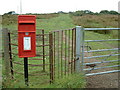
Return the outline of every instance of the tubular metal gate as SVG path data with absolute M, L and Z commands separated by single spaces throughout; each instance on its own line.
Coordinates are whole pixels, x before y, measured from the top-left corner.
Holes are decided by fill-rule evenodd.
M 120 50 L 120 48 L 118 48 L 118 46 L 111 45 L 114 43 L 116 44 L 114 45 L 118 45 L 118 42 L 115 42 L 120 40 L 120 39 L 108 39 L 100 40 L 101 35 L 100 37 L 99 35 L 99 40 L 93 39 L 95 40 L 85 40 L 84 37 L 85 39 L 87 35 L 84 35 L 88 32 L 86 31 L 97 30 L 120 30 L 120 28 L 83 28 L 79 26 L 76 27 L 76 32 L 80 32 L 78 33 L 77 33 L 80 37 L 76 43 L 76 44 L 78 43 L 80 44 L 80 48 L 79 45 L 75 47 L 78 48 L 79 52 L 79 53 L 80 67 L 81 67 L 80 70 L 84 71 L 86 76 L 97 75 L 109 73 L 118 72 L 120 71 L 119 68 L 112 68 L 114 67 L 118 67 L 120 66 L 119 62 L 120 60 L 118 60 L 118 56 L 120 55 L 118 51 Z M 98 45 L 98 49 L 91 50 L 95 45 Z M 103 50 L 100 46 L 99 48 L 99 44 L 103 44 Z M 115 52 L 109 52 L 111 51 L 117 51 Z M 107 53 L 109 54 L 106 55 L 106 53 Z M 104 43 L 107 42 L 107 44 Z M 91 49 L 91 45 L 92 45 L 92 47 Z M 88 50 L 89 47 L 90 50 Z M 112 60 L 109 59 L 112 58 Z M 93 44 L 90 43 L 95 43 Z M 115 47 L 116 48 L 112 48 L 114 47 Z M 76 36 L 77 39 L 77 35 Z M 87 45 L 85 45 L 86 43 Z M 88 45 L 89 43 L 90 45 Z M 106 46 L 108 47 L 105 47 Z M 77 53 L 76 54 L 77 56 Z M 104 54 L 105 53 L 105 56 Z M 108 63 L 110 64 L 107 64 Z

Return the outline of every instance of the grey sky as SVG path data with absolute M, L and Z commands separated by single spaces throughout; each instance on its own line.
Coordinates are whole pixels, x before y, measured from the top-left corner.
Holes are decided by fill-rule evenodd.
M 94 12 L 98 12 L 102 10 L 113 10 L 118 11 L 118 4 L 119 0 L 22 0 L 22 13 L 51 13 L 59 11 L 70 12 L 68 11 L 84 10 L 90 10 Z M 20 13 L 20 0 L 1 0 L 0 6 L 1 10 L 0 9 L 0 14 L 3 14 L 10 11 L 14 11 L 18 13 Z

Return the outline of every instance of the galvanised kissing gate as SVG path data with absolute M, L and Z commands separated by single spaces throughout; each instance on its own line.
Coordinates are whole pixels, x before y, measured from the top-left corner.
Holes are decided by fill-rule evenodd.
M 43 83 L 51 82 L 55 80 L 57 78 L 61 78 L 68 75 L 72 74 L 75 72 L 79 73 L 80 72 L 85 72 L 86 77 L 87 76 L 103 74 L 107 73 L 118 72 L 120 71 L 118 68 L 111 68 L 114 67 L 118 67 L 120 66 L 118 62 L 120 61 L 117 56 L 119 56 L 120 54 L 118 53 L 119 49 L 118 46 L 114 47 L 115 46 L 111 46 L 111 43 L 115 42 L 120 40 L 120 39 L 109 39 L 107 38 L 101 41 L 99 37 L 97 41 L 96 38 L 92 38 L 95 40 L 85 40 L 87 36 L 88 39 L 90 35 L 86 35 L 87 31 L 96 30 L 119 30 L 120 28 L 83 28 L 80 26 L 76 26 L 76 28 L 65 30 L 58 30 L 47 33 L 46 34 L 44 30 L 39 29 L 39 33 L 36 34 L 36 41 L 37 53 L 36 57 L 33 57 L 28 59 L 29 73 L 28 72 L 29 78 L 29 83 L 32 84 L 36 83 L 37 81 L 42 84 Z M 17 32 L 14 31 L 9 33 L 7 29 L 3 29 L 4 49 L 4 55 L 6 74 L 7 76 L 10 70 L 12 77 L 17 79 L 22 80 L 24 74 L 23 71 L 23 61 L 22 59 L 17 57 L 17 52 L 16 54 L 17 48 L 17 39 L 16 41 L 17 36 Z M 103 44 L 108 47 L 105 47 L 100 49 L 99 44 L 101 44 L 101 42 L 111 42 L 107 44 Z M 98 48 L 98 49 L 91 50 L 95 45 L 98 45 Z M 105 52 L 108 53 L 107 55 L 104 55 L 104 51 Z M 114 53 L 112 52 L 112 53 L 109 51 L 115 51 Z M 102 73 L 101 70 L 105 70 Z M 98 55 L 98 54 L 102 54 L 103 55 Z M 45 82 L 40 82 L 40 81 L 44 81 Z M 101 66 L 101 67 L 98 66 L 102 65 Z M 90 44 L 93 43 L 95 44 Z M 110 48 L 113 47 L 115 48 Z M 112 58 L 111 60 L 109 59 Z M 111 64 L 106 64 L 109 63 Z
M 116 72 L 119 72 L 120 70 L 118 69 L 119 65 L 120 67 L 118 57 L 120 55 L 118 51 L 119 51 L 120 48 L 118 48 L 118 42 L 120 39 L 109 39 L 107 38 L 103 40 L 99 40 L 101 39 L 99 37 L 97 41 L 95 37 L 94 40 L 84 40 L 87 38 L 85 37 L 90 38 L 86 35 L 87 31 L 91 31 L 110 30 L 108 31 L 115 30 L 120 30 L 120 28 L 83 28 L 80 26 L 75 26 L 77 27 L 72 29 L 66 30 L 60 30 L 52 31 L 53 37 L 54 37 L 53 42 L 53 51 L 54 69 L 54 73 L 59 76 L 55 76 L 53 77 L 58 77 L 72 73 L 73 73 L 73 71 L 77 72 L 81 72 L 81 71 L 85 72 L 86 77 L 87 76 L 104 74 Z M 97 44 L 101 44 L 102 41 L 103 46 L 105 41 L 106 43 L 106 48 L 105 46 L 101 48 L 101 47 L 96 48 L 96 50 L 92 50 Z M 114 45 L 110 46 L 112 42 L 113 43 L 116 42 L 117 46 L 114 47 L 113 49 Z M 95 45 L 88 45 L 90 43 L 95 43 L 93 44 Z M 58 72 L 57 73 L 55 69 L 57 69 Z M 106 54 L 107 52 L 107 55 L 104 55 L 104 53 Z M 116 52 L 111 52 L 111 51 L 115 51 Z M 117 68 L 112 68 L 115 67 Z M 111 43 L 108 43 L 109 42 Z M 89 49 L 91 50 L 88 50 Z M 110 64 L 107 64 L 108 63 Z

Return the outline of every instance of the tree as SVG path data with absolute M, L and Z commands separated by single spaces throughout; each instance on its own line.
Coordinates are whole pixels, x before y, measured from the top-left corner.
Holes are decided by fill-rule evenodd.
M 73 16 L 81 16 L 85 14 L 83 10 L 79 11 L 77 11 L 72 13 Z
M 86 14 L 94 14 L 92 11 L 88 10 L 87 10 L 82 11 Z
M 108 13 L 115 15 L 120 14 L 117 12 L 112 10 Z
M 107 10 L 104 10 L 100 11 L 100 14 L 109 14 L 109 11 Z
M 10 12 L 3 14 L 6 15 L 4 14 L 14 15 L 18 15 L 15 11 L 11 11 Z
M 60 13 L 64 13 L 66 12 L 60 11 L 57 12 Z
M 105 10 L 100 11 L 101 14 L 110 14 L 117 15 L 120 14 L 116 11 L 112 10 L 111 11 Z

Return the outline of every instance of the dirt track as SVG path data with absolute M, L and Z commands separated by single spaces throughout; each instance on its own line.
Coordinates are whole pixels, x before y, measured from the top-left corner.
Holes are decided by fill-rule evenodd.
M 87 83 L 86 88 L 118 88 L 118 86 L 120 90 L 120 82 L 119 78 L 120 72 L 119 74 L 117 73 L 108 73 L 110 74 L 106 74 L 100 75 L 90 76 L 86 77 L 86 79 Z M 111 71 L 115 69 L 113 68 L 107 68 L 105 69 L 101 69 L 93 71 L 91 72 L 93 73 L 98 72 Z M 95 62 L 99 60 L 93 59 L 91 60 L 87 60 L 84 62 L 90 62 L 88 63 L 92 62 Z M 105 64 L 101 64 L 99 67 L 105 66 L 109 64 L 106 63 Z M 88 55 L 87 52 L 85 55 L 87 56 Z M 92 52 L 91 54 L 89 54 L 91 56 L 92 56 Z M 119 79 L 119 84 L 118 82 Z
M 119 80 L 118 75 L 118 73 L 111 73 L 109 74 L 99 75 L 86 77 L 87 83 L 86 89 L 87 88 L 118 88 L 119 87 L 120 89 L 119 85 L 120 83 L 118 83 L 118 78 Z

